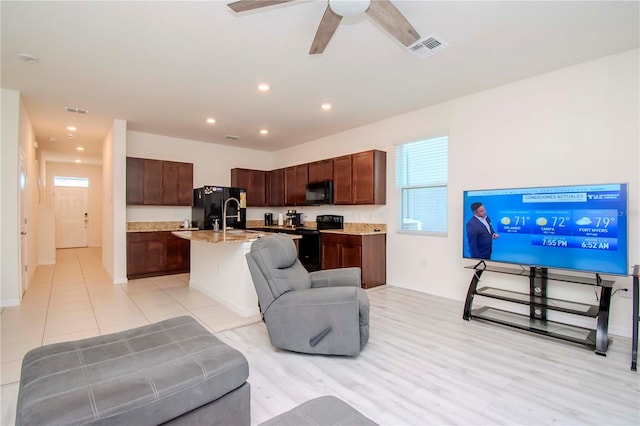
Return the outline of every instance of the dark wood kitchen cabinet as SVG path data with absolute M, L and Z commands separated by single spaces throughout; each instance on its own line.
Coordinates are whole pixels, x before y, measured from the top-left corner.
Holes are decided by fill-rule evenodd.
M 308 163 L 308 183 L 320 182 L 333 180 L 333 159 L 327 159 L 325 160 L 317 161 Z
M 131 157 L 126 157 L 126 201 L 128 205 L 171 205 L 192 206 L 193 177 L 193 164 Z
M 162 161 L 138 158 L 126 157 L 126 198 L 127 204 L 150 205 L 162 205 Z
M 305 195 L 306 185 L 308 182 L 308 165 L 305 164 L 284 168 L 284 183 L 285 205 L 290 206 L 305 205 Z
M 261 184 L 256 185 L 256 191 L 260 193 L 259 201 L 248 203 L 249 206 L 296 206 L 305 205 L 305 191 L 307 183 L 333 180 L 334 204 L 339 205 L 358 205 L 373 204 L 382 205 L 386 204 L 386 152 L 377 150 L 371 150 L 363 152 L 312 162 L 266 172 L 243 169 L 232 169 L 232 185 L 247 187 L 247 197 L 251 199 L 249 187 L 253 184 L 250 175 L 242 178 L 246 181 L 234 180 L 233 170 L 247 170 L 247 172 L 259 172 L 265 175 L 253 179 Z M 262 200 L 262 191 L 258 188 L 264 181 L 264 204 L 259 204 Z
M 190 272 L 190 241 L 179 238 L 166 231 L 158 232 L 133 232 L 127 233 L 127 276 L 129 279 Z
M 347 205 L 351 204 L 352 184 L 352 156 L 349 155 L 338 157 L 333 159 L 334 203 L 337 204 Z
M 268 205 L 270 206 L 277 207 L 285 205 L 284 184 L 284 169 L 276 169 L 268 172 Z
M 352 154 L 352 204 L 386 204 L 386 152 L 375 150 Z
M 385 284 L 386 280 L 386 234 L 380 233 L 362 235 L 323 233 L 321 234 L 322 248 L 322 270 L 347 267 L 361 267 L 361 286 L 366 289 Z
M 164 161 L 162 163 L 162 204 L 165 205 L 191 206 L 193 199 L 193 163 L 188 163 Z
M 248 207 L 262 207 L 267 206 L 267 180 L 268 172 L 260 170 L 235 168 L 231 170 L 231 186 L 234 187 L 246 188 L 247 204 Z

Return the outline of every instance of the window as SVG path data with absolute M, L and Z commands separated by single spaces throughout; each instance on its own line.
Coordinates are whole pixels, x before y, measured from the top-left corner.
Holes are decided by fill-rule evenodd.
M 67 177 L 54 176 L 54 186 L 75 187 L 89 187 L 89 178 Z
M 397 145 L 395 150 L 396 160 L 396 226 L 399 232 L 412 232 L 436 235 L 446 235 L 447 231 L 448 153 L 448 136 L 434 138 L 406 143 Z

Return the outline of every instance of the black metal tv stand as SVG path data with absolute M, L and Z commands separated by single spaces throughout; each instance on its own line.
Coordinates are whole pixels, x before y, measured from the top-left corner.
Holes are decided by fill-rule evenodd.
M 475 270 L 468 289 L 463 316 L 465 320 L 477 319 L 500 324 L 567 341 L 588 346 L 595 350 L 596 354 L 605 355 L 609 344 L 608 331 L 608 324 L 611 294 L 614 281 L 600 279 L 600 274 L 595 274 L 595 278 L 591 278 L 549 273 L 547 268 L 532 267 L 519 269 L 499 266 L 489 265 L 482 261 L 477 264 L 465 268 Z M 584 303 L 547 297 L 547 289 L 550 281 L 557 281 L 600 287 L 599 305 L 592 305 Z M 518 292 L 492 287 L 478 287 L 482 273 L 489 272 L 529 277 L 529 293 Z M 529 316 L 491 307 L 483 306 L 473 309 L 472 305 L 476 295 L 529 306 Z M 555 311 L 585 317 L 598 318 L 595 330 L 547 319 L 547 311 Z

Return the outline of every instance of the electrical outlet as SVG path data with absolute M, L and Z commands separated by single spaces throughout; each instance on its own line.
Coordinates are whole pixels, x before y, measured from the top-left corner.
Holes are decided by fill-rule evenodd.
M 620 288 L 619 291 L 620 297 L 625 298 L 632 298 L 632 293 L 629 289 L 625 288 Z

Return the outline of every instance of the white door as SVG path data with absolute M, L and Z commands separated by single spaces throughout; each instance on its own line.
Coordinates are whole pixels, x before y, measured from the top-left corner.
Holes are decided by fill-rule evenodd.
M 27 187 L 27 160 L 22 147 L 20 147 L 19 176 L 19 191 L 20 207 L 19 211 L 20 227 L 20 271 L 21 276 L 20 289 L 20 299 L 28 287 L 28 279 L 27 232 L 27 210 L 28 206 Z
M 72 187 L 56 186 L 54 194 L 55 201 L 56 223 L 56 248 L 64 248 L 87 247 L 88 243 L 87 227 L 88 223 L 88 188 L 84 187 Z

